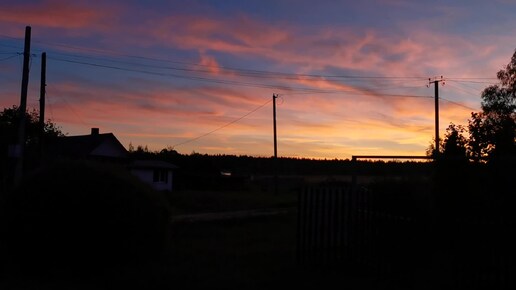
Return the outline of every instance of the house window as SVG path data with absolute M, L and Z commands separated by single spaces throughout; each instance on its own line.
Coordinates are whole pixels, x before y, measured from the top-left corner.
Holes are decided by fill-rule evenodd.
M 168 171 L 164 169 L 154 169 L 153 174 L 153 182 L 158 183 L 167 183 L 168 181 Z

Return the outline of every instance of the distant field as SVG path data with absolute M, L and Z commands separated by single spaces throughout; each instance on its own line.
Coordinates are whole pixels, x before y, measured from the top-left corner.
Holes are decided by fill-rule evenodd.
M 287 192 L 280 192 L 276 195 L 272 192 L 249 189 L 247 190 L 202 191 L 194 190 L 186 190 L 176 191 L 168 194 L 168 198 L 173 209 L 173 214 L 196 213 L 219 211 L 228 211 L 252 209 L 273 208 L 295 207 L 297 204 L 297 193 L 291 191 Z
M 293 207 L 297 206 L 297 200 L 299 191 L 311 186 L 328 185 L 341 186 L 346 183 L 351 185 L 352 179 L 352 175 L 307 175 L 303 176 L 293 175 L 283 175 L 278 177 L 278 190 L 277 195 L 274 190 L 273 176 L 255 176 L 242 187 L 234 189 L 224 189 L 202 190 L 182 189 L 176 190 L 166 195 L 174 210 L 173 214 L 180 214 L 201 212 L 224 211 L 268 208 L 289 207 Z M 362 185 L 383 184 L 391 186 L 396 183 L 403 184 L 408 181 L 412 184 L 423 181 L 428 182 L 430 177 L 423 175 L 406 176 L 404 175 L 361 175 L 357 177 L 357 183 Z

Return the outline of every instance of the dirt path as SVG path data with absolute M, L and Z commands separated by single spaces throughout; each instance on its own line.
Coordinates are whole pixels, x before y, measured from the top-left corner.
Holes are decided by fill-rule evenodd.
M 248 218 L 281 215 L 287 214 L 290 211 L 294 210 L 296 208 L 270 208 L 266 209 L 261 209 L 243 210 L 235 211 L 215 212 L 192 214 L 171 216 L 170 221 L 172 223 L 190 223 L 197 222 L 216 221 L 238 219 L 243 219 Z

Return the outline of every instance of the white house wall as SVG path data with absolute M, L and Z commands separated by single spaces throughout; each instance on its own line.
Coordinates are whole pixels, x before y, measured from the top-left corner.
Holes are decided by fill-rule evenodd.
M 171 191 L 172 189 L 172 182 L 173 174 L 171 170 L 168 170 L 168 182 L 154 182 L 153 178 L 154 176 L 153 174 L 154 170 L 152 169 L 132 169 L 131 172 L 141 180 L 146 183 L 152 186 L 155 190 L 162 191 L 162 190 Z

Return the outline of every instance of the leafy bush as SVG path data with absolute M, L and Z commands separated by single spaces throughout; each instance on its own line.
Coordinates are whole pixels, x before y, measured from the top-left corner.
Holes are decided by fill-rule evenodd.
M 132 176 L 123 168 L 110 165 L 90 162 L 74 162 L 69 161 L 57 163 L 39 171 L 25 179 L 22 185 L 4 199 L 2 204 L 4 240 L 4 246 L 11 264 L 19 266 L 24 270 L 65 269 L 80 272 L 84 270 L 101 271 L 105 269 L 133 263 L 138 263 L 146 259 L 155 258 L 160 254 L 167 242 L 169 208 L 167 203 L 155 192 Z

